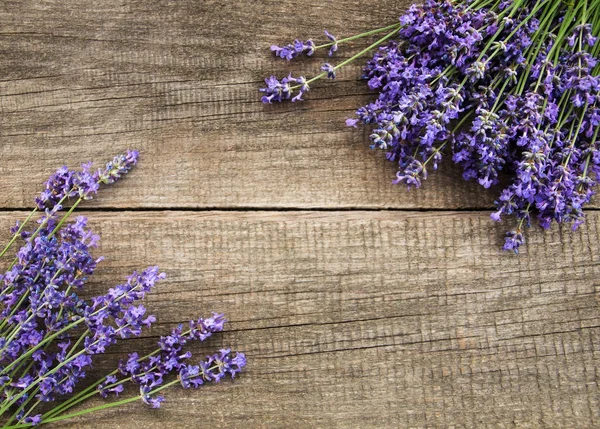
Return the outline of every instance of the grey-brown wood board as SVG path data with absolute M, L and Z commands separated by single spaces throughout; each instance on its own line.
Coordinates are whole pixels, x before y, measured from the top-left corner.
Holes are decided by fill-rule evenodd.
M 147 299 L 146 305 L 160 322 L 141 338 L 122 341 L 98 360 L 94 376 L 112 369 L 119 358 L 134 350 L 147 351 L 175 324 L 215 311 L 225 312 L 230 321 L 225 331 L 192 350 L 201 356 L 225 345 L 247 353 L 248 370 L 238 379 L 194 390 L 170 389 L 161 410 L 150 410 L 141 402 L 55 426 L 69 428 L 121 427 L 176 428 L 393 428 L 398 427 L 509 428 L 516 427 L 588 428 L 600 426 L 598 375 L 600 316 L 598 298 L 600 214 L 592 203 L 586 223 L 577 231 L 554 226 L 548 233 L 532 227 L 525 250 L 518 256 L 501 251 L 504 232 L 513 225 L 488 219 L 498 189 L 487 190 L 461 180 L 461 172 L 447 161 L 416 191 L 391 184 L 396 169 L 380 152 L 369 149 L 368 130 L 346 128 L 343 121 L 373 96 L 360 79 L 361 61 L 343 70 L 336 81 L 315 85 L 305 103 L 264 106 L 257 93 L 264 77 L 293 70 L 308 76 L 317 71 L 325 56 L 289 63 L 272 58 L 268 46 L 298 38 L 320 37 L 324 28 L 342 37 L 394 22 L 410 1 L 255 1 L 7 0 L 0 3 L 0 226 L 3 243 L 15 219 L 24 218 L 45 178 L 63 163 L 73 167 L 89 159 L 101 163 L 126 148 L 138 148 L 142 160 L 132 175 L 81 207 L 103 239 L 97 253 L 106 256 L 89 287 L 99 294 L 133 270 L 157 263 L 169 276 Z M 366 39 L 338 52 L 340 61 L 373 41 Z

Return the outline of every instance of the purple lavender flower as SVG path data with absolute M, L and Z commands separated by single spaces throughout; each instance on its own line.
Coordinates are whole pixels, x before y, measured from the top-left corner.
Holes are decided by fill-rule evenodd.
M 310 90 L 309 85 L 304 77 L 294 78 L 291 74 L 279 81 L 274 75 L 266 79 L 265 78 L 266 88 L 261 88 L 260 91 L 266 94 L 261 98 L 262 102 L 270 104 L 274 102 L 279 102 L 290 99 L 293 101 L 301 101 L 304 94 Z M 295 90 L 299 90 L 297 94 L 293 96 Z
M 98 390 L 101 396 L 105 397 L 112 392 L 120 393 L 122 390 L 113 390 L 128 380 L 140 386 L 142 401 L 153 407 L 158 407 L 164 398 L 160 396 L 153 395 L 153 391 L 163 384 L 165 378 L 173 373 L 177 374 L 180 384 L 185 388 L 197 388 L 204 383 L 213 381 L 217 382 L 229 373 L 233 379 L 246 364 L 245 354 L 241 353 L 233 355 L 229 349 L 224 349 L 196 365 L 186 363 L 192 358 L 192 354 L 183 350 L 190 341 L 204 341 L 213 334 L 223 330 L 225 319 L 222 314 L 214 313 L 211 317 L 190 321 L 186 331 L 182 324 L 173 329 L 170 334 L 160 338 L 158 344 L 159 348 L 149 356 L 142 358 L 136 353 L 130 354 L 127 360 L 121 360 L 118 367 L 118 371 L 124 378 L 120 380 L 114 375 L 107 377 L 105 381 L 98 386 Z
M 139 155 L 137 151 L 128 151 L 124 154 L 118 155 L 103 168 L 93 173 L 91 171 L 92 164 L 88 162 L 82 165 L 81 171 L 70 170 L 65 166 L 58 169 L 45 183 L 45 189 L 35 200 L 38 210 L 52 209 L 53 213 L 62 209 L 62 202 L 69 198 L 79 197 L 83 199 L 91 199 L 98 191 L 100 184 L 111 184 L 115 182 L 125 174 L 128 173 L 137 162 Z
M 157 395 L 151 396 L 151 388 L 144 385 L 140 387 L 140 394 L 143 402 L 151 407 L 155 409 L 160 408 L 160 404 L 165 401 L 163 395 Z
M 278 57 L 290 61 L 304 54 L 309 57 L 313 55 L 317 47 L 312 39 L 310 39 L 303 41 L 296 39 L 294 42 L 284 46 L 272 45 L 269 49 Z M 328 54 L 331 57 L 338 49 L 337 38 L 326 30 L 325 29 L 324 33 L 328 40 L 332 41 Z
M 59 211 L 62 207 L 58 204 L 65 199 L 79 196 L 85 199 L 91 198 L 97 191 L 99 186 L 93 175 L 90 173 L 91 163 L 82 164 L 82 171 L 71 171 L 65 165 L 57 170 L 48 180 L 45 184 L 46 189 L 35 199 L 38 209 L 43 210 L 46 208 L 54 208 Z
M 336 77 L 336 71 L 335 67 L 328 63 L 324 63 L 321 68 L 321 70 L 327 72 L 327 77 L 331 79 L 335 79 Z
M 110 375 L 105 378 L 105 381 L 100 384 L 97 388 L 100 394 L 103 398 L 107 398 L 110 393 L 114 393 L 116 397 L 117 396 L 124 391 L 124 384 L 119 384 L 116 375 Z
M 504 246 L 503 245 L 504 250 L 508 250 L 513 251 L 517 254 L 519 248 L 525 241 L 523 236 L 521 232 L 515 231 L 511 231 L 507 233 L 506 240 Z
M 325 36 L 334 44 L 329 48 L 328 54 L 331 58 L 338 49 L 338 47 L 337 38 L 326 30 L 324 32 Z
M 94 176 L 99 183 L 108 184 L 114 183 L 131 170 L 137 163 L 139 156 L 138 151 L 133 150 L 129 150 L 124 154 L 118 155 L 103 168 L 97 171 Z
M 42 419 L 41 420 L 42 415 L 40 414 L 38 414 L 34 416 L 27 417 L 23 420 L 24 422 L 25 423 L 30 424 L 33 426 L 35 426 L 41 423 Z
M 308 56 L 313 56 L 315 49 L 315 43 L 310 39 L 305 41 L 296 40 L 291 44 L 281 47 L 276 45 L 272 45 L 270 49 L 275 55 L 283 59 L 290 61 L 295 58 L 305 53 Z

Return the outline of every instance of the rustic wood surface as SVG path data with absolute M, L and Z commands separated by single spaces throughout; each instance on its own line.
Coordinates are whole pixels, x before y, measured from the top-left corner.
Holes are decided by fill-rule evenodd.
M 5 0 L 0 5 L 0 238 L 4 241 L 15 218 L 23 218 L 42 182 L 60 164 L 76 165 L 89 159 L 99 162 L 126 148 L 139 148 L 143 162 L 129 177 L 87 204 L 85 213 L 104 239 L 98 253 L 107 256 L 90 286 L 92 292 L 101 292 L 134 269 L 157 263 L 169 276 L 147 300 L 160 322 L 142 338 L 124 341 L 99 360 L 97 374 L 114 367 L 117 358 L 133 350 L 150 350 L 157 338 L 175 324 L 212 311 L 224 311 L 230 320 L 227 331 L 192 350 L 203 355 L 225 345 L 247 353 L 250 365 L 240 379 L 194 391 L 170 390 L 162 410 L 148 410 L 140 402 L 84 420 L 54 425 L 63 428 L 129 427 L 168 428 L 277 428 L 514 427 L 583 428 L 600 427 L 600 391 L 598 383 L 600 312 L 598 298 L 600 213 L 590 206 L 587 223 L 577 231 L 554 227 L 546 233 L 532 228 L 526 249 L 519 257 L 499 250 L 509 223 L 495 224 L 487 217 L 497 192 L 461 182 L 459 171 L 447 162 L 416 192 L 393 186 L 394 166 L 368 147 L 368 131 L 347 129 L 342 122 L 371 97 L 360 78 L 360 63 L 345 70 L 337 81 L 316 85 L 305 104 L 262 106 L 256 93 L 264 76 L 296 70 L 310 76 L 325 57 L 290 64 L 273 59 L 267 48 L 273 43 L 321 35 L 323 29 L 345 36 L 388 23 L 411 2 L 404 0 L 255 1 L 129 0 Z M 339 58 L 347 58 L 352 51 L 341 49 Z M 371 41 L 354 44 L 357 50 Z

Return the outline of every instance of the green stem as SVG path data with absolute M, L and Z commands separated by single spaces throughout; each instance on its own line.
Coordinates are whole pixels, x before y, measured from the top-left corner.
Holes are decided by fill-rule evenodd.
M 38 405 L 42 402 L 41 399 L 38 399 L 28 411 L 24 414 L 23 419 L 29 416 Z M 15 416 L 13 418 L 17 416 L 15 414 Z M 28 401 L 29 403 L 29 400 Z
M 520 219 L 520 220 L 517 227 L 517 233 L 522 233 L 522 229 L 524 221 L 525 221 L 525 217 L 524 217 Z M 528 203 L 528 205 L 526 209 L 525 210 L 526 214 L 529 214 L 531 205 L 531 203 Z
M 140 395 L 118 401 L 93 407 L 69 414 L 57 416 L 55 410 L 51 412 L 55 415 L 51 417 L 49 416 L 53 415 L 49 413 L 47 418 L 42 417 L 42 421 L 41 424 L 49 423 L 63 420 L 110 408 L 115 407 L 140 400 L 144 395 Z M 151 396 L 156 394 L 163 390 L 180 383 L 181 381 L 178 376 L 176 379 L 157 388 L 151 391 L 146 393 L 146 395 Z M 15 429 L 30 426 L 25 424 L 17 424 L 19 425 L 5 426 L 2 429 Z M 131 379 L 131 377 L 119 381 L 107 386 L 108 388 L 116 386 L 125 382 Z M 219 366 L 216 365 L 209 368 L 208 371 L 215 369 Z M 88 395 L 85 399 L 92 396 L 97 392 L 93 392 L 93 395 Z M 83 400 L 81 398 L 79 402 Z
M 435 155 L 444 149 L 448 142 L 447 139 L 446 141 L 438 147 L 434 149 L 430 156 L 428 158 L 423 164 L 423 168 L 432 160 Z
M 73 407 L 87 399 L 88 399 L 98 394 L 98 391 L 89 391 L 95 388 L 107 379 L 108 376 L 117 374 L 118 370 L 116 370 L 101 379 L 100 382 L 96 383 L 92 386 L 88 387 L 85 391 L 80 393 L 75 399 L 67 404 L 62 404 L 43 416 L 43 418 L 48 417 L 48 418 L 53 417 Z M 105 389 L 110 389 L 128 382 L 132 380 L 134 376 L 131 376 L 107 385 L 102 388 Z M 155 370 L 158 367 L 155 365 L 146 371 L 136 375 L 138 376 L 142 376 Z
M 316 46 L 315 45 L 315 50 L 318 49 L 330 47 L 337 43 L 339 46 L 339 44 L 351 41 L 372 35 L 387 31 L 394 28 L 399 28 L 402 24 L 397 23 L 395 24 L 380 28 L 369 31 L 356 35 L 340 39 L 335 42 L 332 42 Z
M 589 153 L 586 158 L 586 160 L 584 170 L 582 174 L 583 178 L 586 178 L 587 176 L 588 171 L 590 162 L 592 155 L 592 153 Z M 593 137 L 591 141 L 592 142 L 592 146 L 596 143 L 597 139 L 600 129 L 600 127 L 596 127 Z M 577 191 L 581 192 L 582 190 L 582 184 L 580 184 Z
M 55 417 L 52 417 L 42 421 L 42 424 L 50 423 L 67 419 L 76 417 L 94 412 L 103 410 L 127 404 L 142 399 L 142 395 L 138 395 L 133 397 L 114 402 L 93 407 L 79 411 L 73 413 Z M 150 395 L 155 394 L 180 382 L 178 380 L 174 380 L 148 393 Z M 9 426 L 3 426 L 3 429 L 16 429 L 30 427 L 32 425 L 23 423 Z
M 548 55 L 548 59 L 554 58 L 555 63 L 559 60 L 560 48 L 564 45 L 563 41 L 567 34 L 572 30 L 574 22 L 575 17 L 577 12 L 582 5 L 581 3 L 585 3 L 587 0 L 586 1 L 579 3 L 576 8 L 572 5 L 570 5 L 566 14 L 562 22 L 559 32 L 556 37 L 554 44 L 551 49 Z
M 75 202 L 54 229 L 49 236 L 53 236 L 61 227 L 64 223 L 69 217 L 80 203 L 83 201 L 83 197 L 79 197 Z
M 493 3 L 498 3 L 498 1 L 496 0 L 483 0 L 479 1 L 475 1 L 470 5 L 466 8 L 466 11 L 473 10 L 478 10 L 487 6 Z M 495 8 L 490 8 L 493 9 Z
M 510 82 L 511 81 L 507 79 L 504 83 L 496 98 L 495 102 L 491 110 L 489 110 L 493 113 L 495 112 L 499 105 L 506 88 Z
M 13 236 L 10 241 L 0 253 L 0 259 L 7 252 L 15 241 L 16 241 L 23 229 L 31 219 L 37 211 L 38 209 L 36 208 L 32 210 L 32 211 L 28 216 L 24 222 L 20 225 L 18 229 Z
M 341 68 L 355 60 L 361 57 L 384 42 L 392 37 L 398 32 L 397 28 L 385 36 L 372 44 L 355 55 L 347 59 L 336 66 L 333 67 L 333 70 L 337 70 Z M 306 81 L 305 84 L 309 84 L 322 78 L 327 76 L 328 72 L 323 72 L 318 75 Z M 290 88 L 293 90 L 303 86 L 301 85 L 297 85 Z
M 584 107 L 583 112 L 581 115 L 579 123 L 577 127 L 577 131 L 573 135 L 573 126 L 575 122 L 572 123 L 570 131 L 570 137 L 572 136 L 571 142 L 569 146 L 569 149 L 573 149 L 577 140 L 578 135 L 581 129 L 585 116 L 585 112 L 589 106 L 587 102 Z M 568 165 L 573 152 L 572 150 L 567 156 L 563 164 L 563 168 L 567 168 Z M 564 172 L 559 180 L 560 182 L 564 176 Z
M 474 111 L 470 110 L 467 114 L 466 113 L 460 121 L 454 128 L 452 132 L 452 134 L 456 133 L 461 126 L 470 118 Z
M 94 396 L 98 395 L 98 391 L 94 389 L 102 383 L 98 383 L 94 385 L 89 387 L 88 387 L 83 395 L 78 395 L 76 400 L 71 401 L 67 404 L 62 404 L 58 407 L 53 410 L 42 417 L 43 421 L 47 418 L 52 418 L 56 416 L 86 400 Z M 112 388 L 120 384 L 124 384 L 125 382 L 130 381 L 133 377 L 129 377 L 107 386 L 106 387 L 107 389 Z

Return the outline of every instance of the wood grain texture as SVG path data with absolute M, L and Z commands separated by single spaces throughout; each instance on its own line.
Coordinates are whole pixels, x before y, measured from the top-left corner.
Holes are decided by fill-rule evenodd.
M 381 153 L 368 148 L 368 131 L 347 130 L 342 121 L 371 97 L 360 78 L 360 63 L 348 68 L 335 83 L 316 85 L 306 103 L 265 106 L 257 99 L 263 77 L 272 73 L 282 76 L 292 70 L 311 76 L 325 57 L 288 64 L 271 58 L 269 45 L 320 35 L 324 28 L 343 37 L 387 22 L 407 7 L 411 0 L 333 0 L 325 2 L 262 0 L 253 2 L 168 0 L 5 0 L 0 3 L 0 242 L 5 242 L 9 226 L 26 212 L 10 210 L 30 206 L 44 179 L 60 164 L 76 165 L 89 159 L 99 162 L 126 148 L 140 149 L 143 163 L 129 177 L 86 205 L 93 224 L 104 239 L 99 253 L 107 256 L 90 286 L 90 293 L 100 293 L 136 268 L 159 264 L 169 277 L 147 300 L 160 322 L 144 338 L 124 341 L 100 360 L 98 373 L 113 368 L 119 356 L 133 350 L 147 351 L 170 326 L 213 310 L 226 312 L 231 321 L 225 333 L 192 350 L 202 355 L 225 345 L 248 353 L 249 369 L 240 379 L 196 391 L 170 390 L 166 406 L 158 412 L 137 404 L 90 419 L 54 425 L 65 428 L 130 427 L 167 428 L 394 428 L 398 427 L 505 428 L 587 428 L 600 427 L 598 373 L 600 314 L 598 299 L 600 212 L 590 209 L 587 223 L 576 232 L 555 227 L 547 233 L 532 229 L 525 250 L 519 257 L 499 251 L 508 224 L 492 224 L 487 212 L 499 190 L 484 190 L 460 180 L 460 171 L 447 162 L 417 192 L 390 185 L 396 169 Z M 340 61 L 355 51 L 341 49 Z
M 74 166 L 89 159 L 100 162 L 126 147 L 139 148 L 144 160 L 132 185 L 96 203 L 104 207 L 212 207 L 356 207 L 441 208 L 490 207 L 498 191 L 484 191 L 474 184 L 462 184 L 459 170 L 447 162 L 440 173 L 432 174 L 422 190 L 409 192 L 391 184 L 396 168 L 384 159 L 384 152 L 369 150 L 368 130 L 346 129 L 344 121 L 355 109 L 372 98 L 360 77 L 361 61 L 347 68 L 337 81 L 316 85 L 306 103 L 265 106 L 259 100 L 258 88 L 270 73 L 282 76 L 293 70 L 312 76 L 326 57 L 290 63 L 274 59 L 268 49 L 272 43 L 286 43 L 296 38 L 321 37 L 324 27 L 339 35 L 351 35 L 391 21 L 409 4 L 410 0 L 304 2 L 265 0 L 258 2 L 210 1 L 86 0 L 4 1 L 0 5 L 0 207 L 31 207 L 31 197 L 56 166 L 65 163 Z M 340 49 L 339 61 L 371 43 L 371 39 L 357 42 L 352 49 Z
M 100 252 L 107 256 L 90 288 L 97 294 L 135 268 L 157 263 L 168 273 L 168 279 L 149 296 L 147 304 L 160 321 L 146 338 L 126 341 L 114 349 L 119 356 L 131 350 L 150 351 L 158 335 L 173 325 L 213 310 L 226 312 L 231 321 L 225 333 L 192 350 L 203 354 L 225 345 L 248 353 L 249 370 L 238 380 L 196 391 L 170 390 L 165 408 L 156 413 L 137 403 L 94 419 L 59 426 L 68 428 L 97 427 L 100 417 L 103 425 L 126 428 L 143 421 L 144 427 L 392 428 L 397 427 L 520 427 L 598 427 L 600 399 L 597 370 L 600 351 L 598 297 L 600 216 L 594 213 L 581 231 L 556 230 L 533 238 L 527 253 L 517 257 L 497 250 L 502 238 L 483 213 L 429 213 L 354 212 L 317 213 L 225 212 L 91 213 L 91 220 L 103 237 Z M 101 360 L 101 369 L 111 369 L 118 356 L 111 354 Z M 16 214 L 0 215 L 0 230 L 5 231 Z

